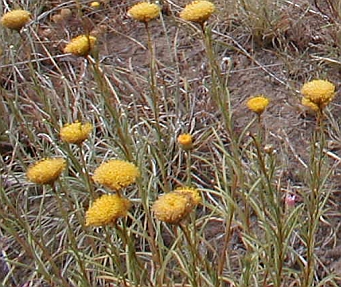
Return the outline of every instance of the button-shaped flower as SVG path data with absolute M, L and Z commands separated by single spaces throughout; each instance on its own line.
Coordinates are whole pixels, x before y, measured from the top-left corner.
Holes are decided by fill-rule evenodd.
M 51 184 L 58 179 L 58 178 L 64 169 L 66 165 L 65 159 L 61 158 L 48 158 L 43 160 L 39 161 L 28 168 L 26 175 L 29 181 L 39 184 Z
M 130 201 L 127 199 L 118 195 L 104 195 L 99 198 L 95 200 L 91 207 L 87 210 L 86 215 L 86 226 L 104 226 L 115 222 L 118 218 L 127 216 L 128 211 L 131 205 Z
M 17 10 L 13 10 L 3 15 L 1 19 L 1 24 L 6 27 L 10 29 L 18 31 L 27 24 L 30 20 L 30 16 L 31 16 L 30 12 L 23 10 L 19 9 Z
M 133 184 L 140 175 L 140 173 L 138 169 L 133 163 L 121 160 L 110 160 L 101 164 L 95 171 L 93 176 L 93 180 L 98 183 L 103 185 L 113 190 L 117 191 L 131 184 Z
M 319 109 L 322 109 L 330 103 L 333 99 L 335 95 L 335 85 L 330 82 L 326 80 L 313 80 L 304 84 L 301 90 L 302 95 L 311 102 L 318 106 Z
M 249 109 L 254 112 L 260 115 L 262 114 L 269 104 L 269 102 L 270 102 L 268 98 L 262 95 L 258 95 L 260 96 L 256 96 L 249 99 L 246 104 Z
M 90 133 L 93 129 L 93 128 L 92 124 L 88 123 L 82 124 L 80 122 L 76 122 L 71 124 L 66 124 L 65 126 L 61 128 L 60 132 L 60 136 L 62 140 L 68 143 L 79 144 L 80 144 L 88 138 Z
M 201 200 L 200 195 L 196 194 L 195 190 L 189 190 L 189 188 L 182 188 L 163 195 L 158 198 L 153 205 L 152 209 L 156 218 L 161 221 L 172 224 L 178 224 L 184 219 L 188 216 L 188 215 Z
M 143 22 L 147 22 L 160 16 L 160 7 L 156 4 L 146 2 L 142 2 L 133 6 L 128 10 L 127 14 L 132 18 L 138 21 Z
M 90 7 L 96 9 L 100 7 L 101 6 L 100 2 L 96 1 L 90 3 Z
M 193 138 L 190 134 L 186 133 L 182 134 L 180 134 L 177 139 L 178 142 L 182 149 L 183 148 L 184 150 L 188 150 L 192 149 L 193 145 Z
M 181 11 L 180 16 L 180 18 L 185 19 L 183 20 L 199 23 L 203 23 L 208 20 L 215 10 L 215 6 L 212 2 L 206 1 L 194 1 L 189 4 L 185 6 L 185 8 Z
M 70 53 L 76 56 L 85 57 L 90 54 L 90 53 L 93 49 L 97 40 L 96 37 L 88 35 L 81 35 L 75 38 L 74 38 L 66 45 L 64 49 L 64 53 Z

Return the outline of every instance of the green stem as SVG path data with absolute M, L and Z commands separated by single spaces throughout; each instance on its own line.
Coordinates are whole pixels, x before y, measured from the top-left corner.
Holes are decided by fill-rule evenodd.
M 113 241 L 111 237 L 111 233 L 110 231 L 109 233 L 107 228 L 105 228 L 105 240 L 109 247 L 111 252 L 107 252 L 108 256 L 113 260 L 115 268 L 116 267 L 117 268 L 121 278 L 124 287 L 130 287 L 130 283 L 129 285 L 127 282 L 120 258 L 120 253 L 116 243 L 114 242 Z M 114 276 L 117 276 L 115 273 Z
M 125 156 L 128 161 L 133 161 L 134 158 L 131 149 L 131 139 L 130 135 L 128 131 L 123 129 L 122 126 L 120 112 L 119 108 L 120 104 L 120 100 L 114 88 L 111 84 L 109 80 L 101 68 L 99 61 L 94 61 L 91 57 L 87 57 L 88 61 L 92 64 L 93 69 L 95 78 L 101 92 L 101 96 L 103 97 L 105 105 L 113 119 L 115 123 L 116 132 L 120 141 L 120 146 Z M 113 99 L 115 102 L 113 105 Z M 112 99 L 109 97 L 111 95 Z
M 311 191 L 306 203 L 308 215 L 308 227 L 306 241 L 307 250 L 306 259 L 306 263 L 304 271 L 304 276 L 302 284 L 302 287 L 308 287 L 312 286 L 314 278 L 314 274 L 316 266 L 316 261 L 314 252 L 315 250 L 316 238 L 315 238 L 319 223 L 319 219 L 323 206 L 320 204 L 321 200 L 321 192 L 323 177 L 322 173 L 324 153 L 323 152 L 325 146 L 324 123 L 324 114 L 322 109 L 319 109 L 316 122 L 316 128 L 312 140 L 311 161 L 310 165 L 311 169 L 310 173 L 311 177 Z
M 201 286 L 201 282 L 200 275 L 197 271 L 197 269 L 201 260 L 198 249 L 191 239 L 190 233 L 188 229 L 188 225 L 186 224 L 181 224 L 180 222 L 179 226 L 183 233 L 185 237 L 190 250 L 192 262 L 190 264 L 190 269 L 192 274 L 192 278 L 189 279 L 192 287 L 197 287 Z
M 116 230 L 120 237 L 127 251 L 127 264 L 128 272 L 129 276 L 132 276 L 132 281 L 134 282 L 138 282 L 138 284 L 143 283 L 146 281 L 144 268 L 139 259 L 136 253 L 135 245 L 134 241 L 130 235 L 129 235 L 127 227 L 125 222 L 123 222 L 123 227 L 118 226 L 120 225 L 115 224 Z
M 192 184 L 191 168 L 192 168 L 191 151 L 187 151 L 185 154 L 186 158 L 186 177 L 187 175 L 186 184 L 187 186 L 191 186 Z
M 156 63 L 155 54 L 153 46 L 152 38 L 150 30 L 148 26 L 148 22 L 145 22 L 145 28 L 147 33 L 148 41 L 148 47 L 150 54 L 150 85 L 152 100 L 151 107 L 153 111 L 156 124 L 157 124 L 158 129 L 160 129 L 159 122 L 159 104 L 157 87 L 156 74 Z
M 37 271 L 44 276 L 46 280 L 52 283 L 56 279 L 58 285 L 68 287 L 72 287 L 66 278 L 62 276 L 60 268 L 59 268 L 53 258 L 53 256 L 39 238 L 37 238 L 32 230 L 30 225 L 24 220 L 22 215 L 18 214 L 17 209 L 12 203 L 2 188 L 1 189 L 1 194 L 2 204 L 9 208 L 6 212 L 0 208 L 0 218 L 4 219 L 8 218 L 8 211 L 11 213 L 16 220 L 16 222 L 25 232 L 25 239 L 17 230 L 18 225 L 12 228 L 7 224 L 2 224 L 0 221 L 0 226 L 6 230 L 10 234 L 11 234 L 18 244 L 25 250 L 25 254 L 31 258 L 33 262 L 38 265 Z M 36 251 L 34 244 L 42 251 L 42 256 L 39 256 Z M 48 264 L 51 268 L 51 271 L 44 265 L 44 261 L 48 262 Z M 11 225 L 13 222 L 11 220 Z
M 75 237 L 74 231 L 70 224 L 69 219 L 68 212 L 65 208 L 63 201 L 61 197 L 61 192 L 57 190 L 55 183 L 51 185 L 53 191 L 60 211 L 63 219 L 67 227 L 67 231 L 68 237 L 70 241 L 73 252 L 75 254 L 76 260 L 83 275 L 82 278 L 83 278 L 82 282 L 86 285 L 81 285 L 91 287 L 92 285 L 89 281 L 89 277 L 86 271 L 85 264 L 84 266 L 84 261 L 81 257 L 80 255 L 80 251 L 77 245 L 76 235 Z
M 95 200 L 96 196 L 92 182 L 91 176 L 90 175 L 88 171 L 87 165 L 85 159 L 85 155 L 83 151 L 82 144 L 79 144 L 78 146 L 80 154 L 80 157 L 82 165 L 82 172 L 85 178 L 86 182 L 87 190 L 89 191 L 90 195 L 92 201 Z

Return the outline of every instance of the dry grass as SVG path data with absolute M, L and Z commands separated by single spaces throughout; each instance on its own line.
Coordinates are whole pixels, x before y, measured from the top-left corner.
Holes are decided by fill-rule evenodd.
M 218 10 L 209 20 L 204 34 L 198 25 L 181 20 L 178 16 L 186 1 L 163 1 L 163 15 L 149 24 L 150 40 L 144 25 L 127 17 L 126 10 L 136 2 L 101 1 L 100 9 L 90 8 L 90 1 L 9 1 L 1 0 L 1 11 L 21 7 L 31 12 L 33 20 L 19 33 L 1 27 L 0 96 L 1 204 L 0 208 L 1 286 L 231 286 L 320 287 L 339 286 L 340 212 L 340 131 L 338 115 L 341 101 L 337 98 L 324 110 L 324 124 L 317 124 L 316 115 L 301 106 L 299 90 L 304 83 L 315 78 L 327 79 L 339 87 L 340 7 L 337 1 L 270 1 L 238 0 L 214 1 Z M 134 162 L 140 168 L 141 176 L 137 183 L 125 189 L 124 193 L 133 203 L 128 216 L 119 220 L 116 226 L 85 227 L 85 213 L 95 197 L 111 191 L 92 182 L 91 175 L 102 162 L 112 157 Z M 184 185 L 190 185 L 200 190 L 204 202 L 180 225 L 168 225 L 155 219 L 150 208 L 158 196 Z M 51 156 L 65 157 L 68 167 L 53 188 L 28 182 L 25 171 L 34 161 Z M 92 123 L 95 127 L 90 137 L 80 146 L 60 142 L 59 131 L 62 125 L 76 120 Z M 83 58 L 62 54 L 66 43 L 75 36 L 88 33 L 98 38 L 97 48 L 91 56 Z M 245 101 L 255 94 L 264 94 L 271 99 L 270 106 L 259 119 L 247 110 Z M 177 145 L 177 135 L 190 132 L 195 140 L 192 151 L 184 151 Z M 289 205 L 294 197 L 294 206 Z

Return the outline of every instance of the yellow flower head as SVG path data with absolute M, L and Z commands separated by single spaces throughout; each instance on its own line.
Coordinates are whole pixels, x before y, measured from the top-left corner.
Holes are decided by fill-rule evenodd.
M 91 207 L 87 210 L 86 215 L 86 226 L 103 226 L 115 222 L 118 218 L 126 216 L 129 209 L 131 205 L 129 200 L 118 195 L 104 195 L 99 198 L 95 200 Z
M 326 80 L 313 80 L 309 82 L 304 84 L 301 90 L 302 95 L 311 102 L 318 106 L 319 109 L 322 109 L 332 101 L 335 95 L 335 85 Z
M 188 150 L 192 149 L 193 145 L 193 139 L 191 135 L 187 133 L 183 134 L 180 134 L 177 139 L 177 140 L 180 145 L 184 150 Z
M 96 37 L 87 35 L 81 35 L 75 38 L 74 38 L 68 43 L 64 49 L 64 53 L 70 53 L 76 56 L 82 56 L 84 57 L 88 55 L 94 47 L 95 44 L 97 40 Z
M 90 133 L 93 129 L 93 128 L 92 124 L 88 123 L 82 124 L 78 122 L 73 123 L 65 125 L 65 126 L 61 128 L 60 132 L 60 136 L 62 140 L 68 143 L 79 144 L 81 143 L 88 138 Z
M 258 114 L 258 115 L 262 114 L 269 104 L 269 99 L 263 96 L 264 95 L 258 95 L 260 96 L 256 96 L 249 99 L 246 104 L 249 109 L 254 112 Z
M 301 104 L 311 110 L 315 112 L 317 112 L 319 109 L 318 105 L 316 105 L 316 104 L 312 102 L 308 99 L 304 97 L 303 97 L 301 101 Z
M 95 171 L 93 176 L 93 180 L 98 183 L 103 185 L 113 190 L 119 190 L 135 182 L 140 175 L 138 168 L 132 163 L 126 161 L 118 160 L 110 160 L 101 164 Z
M 187 194 L 183 194 L 179 192 L 171 192 L 161 196 L 153 205 L 152 209 L 156 218 L 161 221 L 172 224 L 177 224 L 187 216 L 193 209 L 195 205 L 192 199 L 192 197 Z
M 17 10 L 13 10 L 3 15 L 1 19 L 1 24 L 6 27 L 13 30 L 17 30 L 18 31 L 30 21 L 30 18 L 31 14 L 27 11 L 19 9 Z
M 194 205 L 197 205 L 201 203 L 201 197 L 198 190 L 194 188 L 183 186 L 185 187 L 180 187 L 174 190 L 175 193 L 179 193 L 183 195 L 185 195 L 190 197 Z
M 154 4 L 146 2 L 142 2 L 133 6 L 128 10 L 127 14 L 132 18 L 138 21 L 143 22 L 147 22 L 153 19 L 158 17 L 160 14 L 160 7 L 156 4 Z
M 40 161 L 29 167 L 26 174 L 29 181 L 39 184 L 52 184 L 60 175 L 64 169 L 66 165 L 66 163 L 64 159 L 60 158 L 49 158 Z
M 95 9 L 99 8 L 100 6 L 100 2 L 95 1 L 90 3 L 90 7 L 94 8 Z
M 180 14 L 180 17 L 185 20 L 200 23 L 202 23 L 208 20 L 208 19 L 212 14 L 215 10 L 215 5 L 212 3 L 208 1 L 194 1 L 189 4 L 185 6 L 185 7 Z

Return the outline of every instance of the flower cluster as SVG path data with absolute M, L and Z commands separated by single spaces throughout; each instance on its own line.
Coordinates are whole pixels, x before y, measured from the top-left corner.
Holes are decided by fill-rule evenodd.
M 269 99 L 262 95 L 258 95 L 249 99 L 246 104 L 249 109 L 259 115 L 261 115 L 267 107 L 269 104 Z
M 19 9 L 17 10 L 13 10 L 3 15 L 1 19 L 1 23 L 3 26 L 8 28 L 12 30 L 20 31 L 22 27 L 24 27 L 30 20 L 31 13 L 27 11 Z
M 95 200 L 91 207 L 87 210 L 86 215 L 86 226 L 101 226 L 108 225 L 115 222 L 118 218 L 127 216 L 127 213 L 131 205 L 130 201 L 125 198 L 115 194 L 116 195 L 104 195 L 99 198 Z
M 203 23 L 208 20 L 215 10 L 215 5 L 212 3 L 208 1 L 194 1 L 189 4 L 185 6 L 185 8 L 181 11 L 180 16 L 180 18 L 185 19 L 183 20 L 199 23 Z
M 98 167 L 95 171 L 93 176 L 93 180 L 117 192 L 121 189 L 135 182 L 140 175 L 138 168 L 132 163 L 121 160 L 109 160 Z M 86 213 L 86 225 L 91 226 L 100 226 L 107 225 L 115 221 L 120 217 L 125 217 L 131 205 L 128 199 L 124 198 L 119 193 L 114 195 L 104 195 L 96 200 Z
M 82 124 L 79 122 L 75 122 L 75 123 L 63 125 L 65 126 L 61 128 L 60 132 L 60 136 L 62 140 L 68 143 L 79 144 L 80 144 L 88 138 L 90 133 L 93 129 L 93 128 L 92 124 L 88 123 Z
M 76 56 L 85 57 L 90 54 L 90 53 L 93 49 L 97 40 L 96 37 L 88 35 L 81 35 L 75 38 L 74 38 L 66 45 L 64 49 L 64 53 L 70 53 Z
M 161 196 L 155 202 L 152 209 L 156 218 L 161 221 L 172 224 L 178 224 L 184 219 L 188 216 L 188 215 L 194 208 L 197 205 L 201 202 L 201 198 L 198 191 L 195 189 L 187 187 L 182 187 Z
M 125 217 L 131 205 L 130 201 L 119 194 L 111 195 L 104 195 L 94 201 L 86 213 L 86 226 L 101 226 L 113 223 L 120 217 Z M 95 171 L 93 176 L 93 180 L 117 192 L 121 189 L 135 182 L 140 175 L 138 168 L 132 163 L 121 160 L 109 160 L 98 167 Z M 49 158 L 40 161 L 29 167 L 26 174 L 29 181 L 39 184 L 53 184 L 58 178 L 66 166 L 66 161 L 61 158 Z M 84 140 L 88 138 L 89 134 L 94 127 L 89 123 L 82 124 L 78 122 L 65 125 L 60 132 L 61 139 L 69 143 L 81 144 Z
M 95 171 L 93 176 L 93 180 L 98 183 L 103 185 L 115 191 L 118 191 L 123 188 L 135 182 L 140 175 L 138 168 L 132 163 L 126 161 L 120 160 L 110 160 L 101 164 Z
M 26 175 L 29 181 L 30 181 L 37 184 L 51 184 L 56 181 L 64 169 L 66 165 L 65 159 L 61 158 L 48 158 L 37 162 L 28 168 Z
M 182 149 L 187 150 L 191 150 L 193 147 L 193 139 L 191 135 L 187 133 L 183 133 L 185 134 L 180 134 L 177 139 L 178 142 Z
M 138 21 L 147 23 L 148 22 L 153 19 L 157 18 L 160 14 L 161 11 L 159 6 L 156 4 L 154 4 L 146 2 L 142 2 L 133 6 L 128 10 L 127 14 L 132 18 Z
M 302 88 L 301 91 L 302 94 L 305 99 L 303 103 L 303 100 L 302 103 L 303 105 L 311 107 L 314 110 L 321 110 L 325 107 L 334 99 L 335 95 L 335 85 L 330 82 L 326 80 L 312 80 L 312 81 L 305 83 Z
M 105 194 L 94 200 L 85 214 L 86 226 L 101 226 L 114 224 L 120 217 L 126 217 L 131 206 L 131 202 L 119 193 L 122 189 L 134 183 L 140 176 L 140 172 L 136 165 L 127 161 L 116 159 L 112 159 L 103 163 L 96 168 L 92 177 L 93 181 L 109 189 L 117 194 Z M 152 206 L 152 210 L 156 219 L 171 224 L 179 224 L 200 204 L 202 199 L 198 190 L 190 187 L 185 186 L 176 189 L 159 197 Z M 301 92 L 303 96 L 302 101 L 303 105 L 315 111 L 323 110 L 335 97 L 335 86 L 327 80 L 314 80 L 303 85 Z M 66 161 L 62 158 L 48 158 L 37 162 L 28 168 L 26 175 L 29 181 L 39 184 L 53 184 L 58 178 L 66 167 Z M 179 15 L 184 20 L 202 24 L 209 19 L 215 10 L 215 5 L 211 2 L 203 0 L 194 1 L 186 6 Z M 65 142 L 79 145 L 87 139 L 93 129 L 92 124 L 76 122 L 62 126 L 59 137 Z M 64 48 L 64 52 L 83 57 L 88 56 L 94 48 L 97 40 L 95 36 L 81 35 L 70 41 Z M 130 8 L 128 12 L 129 16 L 138 21 L 146 23 L 158 17 L 161 12 L 159 5 L 146 2 L 141 2 Z M 18 31 L 30 21 L 30 13 L 23 10 L 14 10 L 5 14 L 1 19 L 1 24 L 6 27 Z M 246 104 L 249 110 L 260 116 L 266 109 L 271 101 L 263 95 L 258 95 L 248 99 Z M 177 141 L 181 148 L 187 151 L 193 149 L 193 138 L 191 134 L 185 133 L 178 136 Z M 92 2 L 89 7 L 96 8 L 100 7 L 100 2 Z

